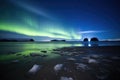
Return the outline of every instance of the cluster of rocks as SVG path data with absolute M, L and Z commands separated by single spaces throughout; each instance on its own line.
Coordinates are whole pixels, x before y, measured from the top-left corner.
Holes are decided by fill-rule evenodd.
M 36 56 L 43 57 L 47 57 L 49 55 L 43 53 L 47 53 L 47 51 L 41 51 L 42 53 L 33 52 L 28 55 L 22 55 L 21 53 L 17 53 L 16 56 L 21 56 L 25 58 L 30 57 L 30 56 L 33 57 L 38 57 Z M 19 63 L 21 61 L 19 60 L 15 59 L 10 62 L 12 63 Z
M 102 55 L 89 55 L 91 56 L 81 57 L 81 62 L 77 62 L 77 59 L 73 58 L 69 58 L 65 59 L 69 62 L 69 61 L 73 61 L 73 63 L 69 63 L 73 65 L 70 65 L 75 67 L 73 68 L 69 68 L 71 67 L 66 65 L 68 64 L 64 63 L 65 64 L 59 64 L 61 65 L 63 66 L 60 66 L 59 65 L 58 63 L 57 66 L 59 66 L 59 72 L 60 70 L 64 70 L 64 72 L 66 72 L 65 70 L 70 71 L 74 71 L 69 69 L 73 69 L 77 70 L 76 73 L 77 71 L 84 72 L 91 72 L 89 73 L 95 75 L 96 79 L 101 80 L 109 79 L 110 76 L 112 75 L 112 76 L 114 75 L 113 71 L 118 71 L 114 73 L 120 73 L 120 65 L 118 64 L 120 61 L 120 57 L 118 56 L 112 56 L 108 58 L 103 56 L 102 58 Z M 112 69 L 110 72 L 111 67 Z M 106 60 L 106 61 L 104 60 L 105 58 Z
M 66 56 L 63 58 L 65 58 L 64 62 L 58 63 L 53 65 L 51 70 L 52 70 L 53 73 L 54 71 L 54 76 L 59 76 L 59 80 L 76 80 L 75 76 L 80 73 L 84 73 L 88 74 L 89 73 L 90 75 L 94 75 L 96 79 L 97 80 L 103 80 L 107 79 L 108 80 L 111 75 L 114 74 L 111 72 L 116 71 L 118 71 L 120 74 L 120 63 L 119 65 L 120 60 L 120 56 L 109 56 L 94 54 L 86 54 L 86 51 L 82 50 L 81 50 L 78 48 L 62 48 L 60 49 L 53 49 L 53 52 L 52 53 L 58 54 L 62 56 Z M 27 77 L 30 77 L 35 75 L 41 70 L 41 65 L 35 64 L 29 69 L 29 71 L 27 73 Z M 46 57 L 47 55 L 42 53 L 47 53 L 47 51 L 42 51 L 41 50 L 42 54 L 38 52 L 39 53 L 34 52 L 32 54 L 31 52 L 29 56 L 34 57 L 38 56 L 42 57 Z M 17 63 L 20 61 L 18 60 L 13 60 L 12 63 Z M 16 54 L 18 56 L 22 54 Z M 43 68 L 45 66 L 43 65 L 42 65 Z M 85 54 L 83 55 L 80 54 Z M 79 59 L 78 57 L 79 55 Z
M 108 56 L 98 55 L 92 54 L 90 55 L 81 56 L 83 57 L 79 58 L 80 62 L 76 62 L 79 60 L 73 57 L 70 57 L 66 58 L 65 62 L 56 64 L 54 65 L 53 66 L 51 70 L 54 70 L 50 72 L 54 72 L 54 76 L 59 76 L 59 80 L 76 80 L 75 78 L 76 74 L 83 73 L 87 74 L 89 73 L 91 75 L 95 75 L 93 76 L 97 79 L 95 80 L 104 80 L 109 79 L 111 72 L 109 71 L 109 67 L 110 67 L 112 66 L 108 66 L 113 64 L 112 63 L 115 59 L 116 62 L 116 60 L 120 60 L 120 57 L 118 56 L 112 56 L 108 58 Z M 31 76 L 33 76 L 37 74 L 37 72 L 38 72 L 42 69 L 40 68 L 45 66 L 43 65 L 34 64 L 29 70 L 27 73 L 27 77 L 31 78 Z M 111 63 L 110 65 L 107 60 L 111 60 Z M 103 65 L 107 63 L 108 63 L 109 65 Z M 39 56 L 37 53 L 36 56 Z M 118 65 L 120 66 L 119 63 Z M 106 58 L 106 62 L 105 60 Z M 16 62 L 15 60 L 14 62 Z M 118 68 L 117 69 L 118 71 Z M 120 68 L 119 69 L 120 71 Z
M 87 52 L 83 51 L 78 50 L 80 49 L 76 49 L 74 48 L 75 49 L 62 48 L 60 49 L 53 49 L 53 52 L 52 53 L 58 54 L 62 56 L 78 56 Z

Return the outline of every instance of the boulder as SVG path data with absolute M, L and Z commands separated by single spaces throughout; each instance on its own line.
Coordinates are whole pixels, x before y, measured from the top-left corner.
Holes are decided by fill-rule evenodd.
M 34 64 L 31 69 L 27 72 L 26 77 L 30 78 L 34 76 L 35 74 L 36 76 L 36 73 L 40 70 L 41 66 L 36 64 Z
M 63 65 L 64 64 L 58 64 L 54 66 L 54 71 L 57 72 L 62 69 Z
M 93 38 L 92 37 L 90 41 L 99 41 L 98 38 L 94 37 Z
M 84 40 L 84 42 L 88 42 L 88 38 L 84 38 L 83 42 Z

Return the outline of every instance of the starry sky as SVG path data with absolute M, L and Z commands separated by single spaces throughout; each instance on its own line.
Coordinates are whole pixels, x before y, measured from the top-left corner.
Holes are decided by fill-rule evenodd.
M 0 38 L 32 38 L 36 40 L 37 41 L 47 41 L 53 39 L 57 39 L 76 40 L 82 40 L 85 38 L 89 38 L 96 37 L 100 39 L 100 40 L 107 39 L 120 39 L 120 4 L 119 0 L 0 0 Z

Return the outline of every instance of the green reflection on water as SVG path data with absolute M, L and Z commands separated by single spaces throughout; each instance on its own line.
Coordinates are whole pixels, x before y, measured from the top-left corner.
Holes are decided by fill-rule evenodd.
M 36 53 L 48 55 L 48 56 L 44 58 L 46 59 L 51 59 L 55 58 L 60 57 L 59 55 L 51 53 L 52 50 L 58 48 L 73 46 L 82 46 L 82 44 L 72 44 L 64 42 L 57 43 L 55 42 L 39 43 L 35 42 L 2 42 L 0 46 L 0 53 L 1 51 L 0 57 L 0 61 L 12 60 L 16 59 L 20 60 L 18 59 L 23 59 L 26 55 L 27 57 L 26 59 L 30 57 L 31 57 L 30 54 L 31 53 Z M 40 51 L 44 50 L 48 52 L 47 53 L 43 53 Z

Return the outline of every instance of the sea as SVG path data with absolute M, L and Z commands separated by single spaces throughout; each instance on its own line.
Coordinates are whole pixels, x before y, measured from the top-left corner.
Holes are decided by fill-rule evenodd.
M 66 52 L 62 51 L 61 52 L 60 55 L 55 52 L 56 50 L 54 49 L 57 49 L 65 47 L 78 47 L 76 48 L 83 47 L 90 47 L 109 46 L 118 46 L 116 47 L 120 48 L 120 41 L 107 41 L 91 42 L 87 42 L 71 41 L 67 41 L 65 42 L 0 42 L 0 65 L 1 79 L 0 80 L 44 80 L 88 80 L 120 80 L 119 73 L 120 69 L 119 66 L 120 68 L 119 62 L 120 64 L 120 56 L 106 56 L 101 55 L 101 54 L 105 54 L 108 53 L 109 55 L 109 51 L 107 52 L 99 51 L 101 52 L 91 50 L 87 50 L 81 49 L 81 50 L 77 52 L 81 54 L 77 55 L 75 52 L 75 55 L 71 55 L 71 52 L 69 51 Z M 34 70 L 39 72 L 34 74 L 34 71 L 33 73 L 26 76 L 32 68 L 36 68 Z M 54 69 L 56 69 L 56 66 L 58 70 L 59 69 L 62 67 L 62 71 L 61 69 L 60 72 L 56 73 Z M 88 58 L 90 55 L 86 53 L 88 52 L 91 54 L 92 53 L 96 53 L 91 55 L 93 56 L 92 57 L 92 59 Z M 114 76 L 113 79 L 111 78 L 113 74 L 118 74 L 115 78 Z M 88 62 L 90 63 L 86 63 L 86 59 L 88 59 Z M 99 56 L 97 53 L 101 53 Z M 119 51 L 115 52 L 118 53 L 119 53 Z M 117 77 L 118 79 L 114 79 Z M 61 53 L 63 53 L 65 54 L 61 54 Z M 64 65 L 64 67 L 61 66 Z M 78 66 L 78 67 L 76 66 L 77 64 Z M 112 72 L 116 71 L 115 72 L 115 73 Z M 40 67 L 40 71 L 39 69 Z
M 44 49 L 46 50 L 47 49 L 52 49 L 66 47 L 76 47 L 74 46 L 81 47 L 86 47 L 101 46 L 120 46 L 120 41 L 105 41 L 93 42 L 89 42 L 75 41 L 68 41 L 64 42 L 0 42 L 0 56 L 2 54 L 6 54 L 10 52 L 14 52 L 15 53 L 16 52 L 28 50 L 35 50 L 39 49 L 37 50 L 41 49 L 45 50 Z

